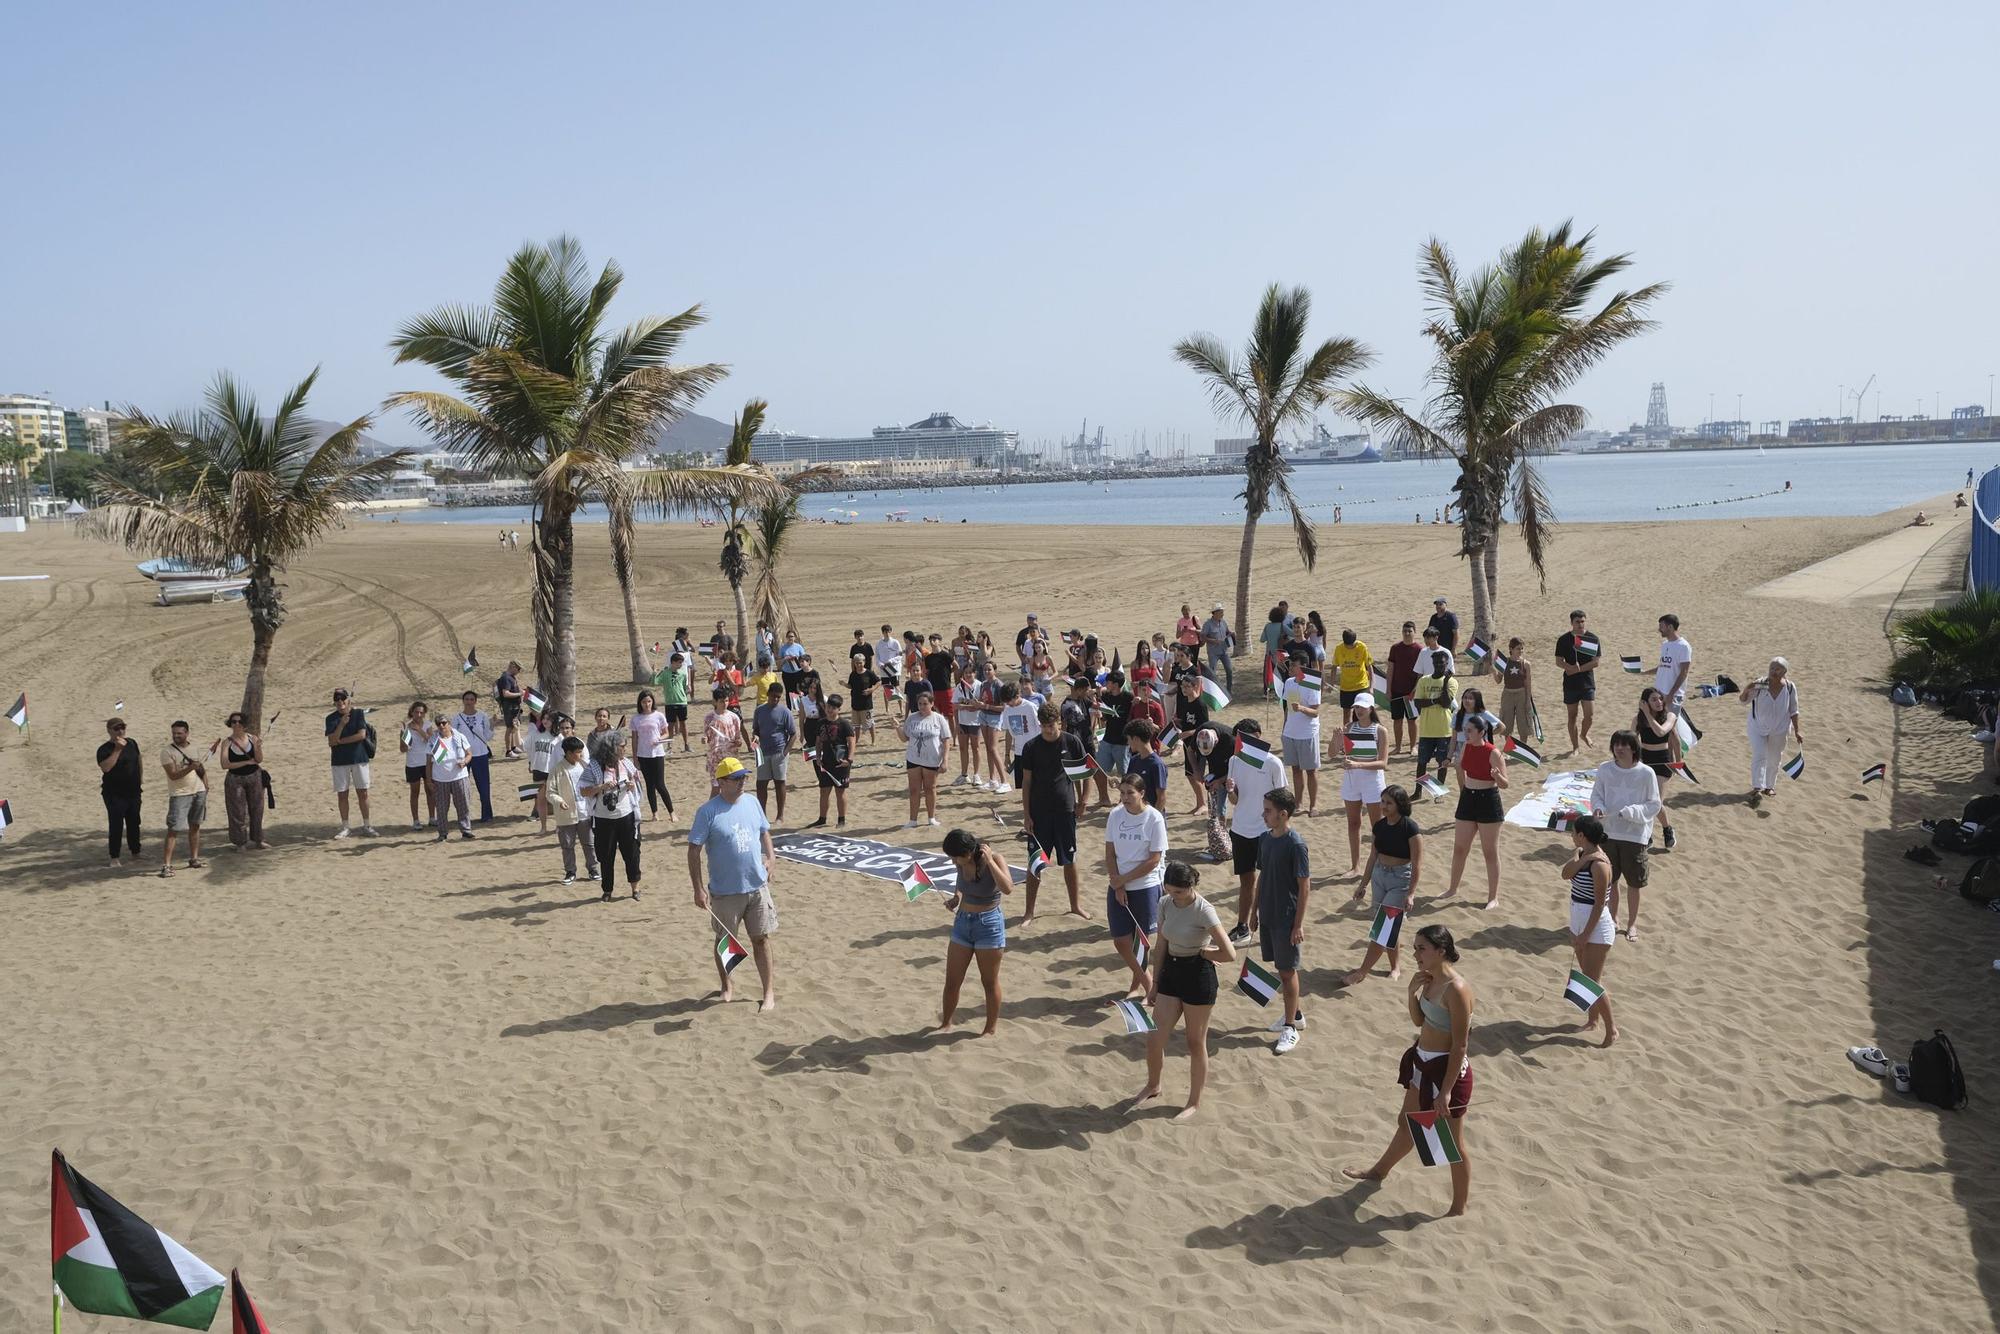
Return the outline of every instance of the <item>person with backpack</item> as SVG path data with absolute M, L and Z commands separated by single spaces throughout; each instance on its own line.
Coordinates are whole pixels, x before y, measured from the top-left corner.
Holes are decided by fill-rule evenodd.
M 1750 705 L 1746 724 L 1751 748 L 1752 798 L 1776 795 L 1775 780 L 1782 767 L 1787 729 L 1803 748 L 1803 740 L 1798 721 L 1798 694 L 1796 685 L 1790 680 L 1788 662 L 1783 656 L 1770 659 L 1766 678 L 1752 681 L 1741 690 L 1739 698 Z

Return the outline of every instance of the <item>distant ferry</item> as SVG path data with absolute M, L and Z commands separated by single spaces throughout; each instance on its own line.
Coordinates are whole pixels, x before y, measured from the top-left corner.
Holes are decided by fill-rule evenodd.
M 1284 454 L 1287 461 L 1296 464 L 1342 464 L 1380 462 L 1384 457 L 1375 448 L 1369 435 L 1363 433 L 1334 437 L 1322 426 L 1316 424 L 1313 437 L 1305 441 L 1297 441 L 1286 447 Z

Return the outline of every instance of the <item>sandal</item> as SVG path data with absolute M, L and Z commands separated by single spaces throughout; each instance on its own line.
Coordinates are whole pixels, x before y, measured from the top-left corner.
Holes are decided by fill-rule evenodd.
M 1905 859 L 1927 866 L 1934 867 L 1942 865 L 1942 858 L 1931 848 L 1922 844 L 1913 846 L 1904 853 Z
M 162 866 L 159 872 L 160 878 L 171 878 L 174 873 L 171 866 Z
M 187 869 L 201 869 L 206 867 L 206 862 L 199 860 L 189 860 L 186 864 Z

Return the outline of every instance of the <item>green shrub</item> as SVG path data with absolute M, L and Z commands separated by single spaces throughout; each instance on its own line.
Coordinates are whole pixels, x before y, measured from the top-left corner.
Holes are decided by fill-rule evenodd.
M 1894 678 L 1929 689 L 1956 689 L 2000 680 L 2000 589 L 1967 594 L 1949 605 L 1907 615 L 1897 620 L 1892 633 L 1895 652 L 1891 670 Z

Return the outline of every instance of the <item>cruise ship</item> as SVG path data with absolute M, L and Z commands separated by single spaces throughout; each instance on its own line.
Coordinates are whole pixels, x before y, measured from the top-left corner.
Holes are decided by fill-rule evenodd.
M 1294 465 L 1366 463 L 1382 461 L 1383 455 L 1373 446 L 1371 437 L 1367 433 L 1333 436 L 1321 425 L 1316 423 L 1312 437 L 1306 440 L 1293 442 L 1284 448 L 1284 458 Z
M 906 426 L 877 427 L 866 437 L 821 437 L 773 431 L 760 432 L 752 441 L 752 460 L 759 464 L 798 463 L 835 466 L 873 460 L 943 460 L 976 469 L 1019 470 L 1022 464 L 1018 433 L 988 425 L 970 426 L 943 411 Z

